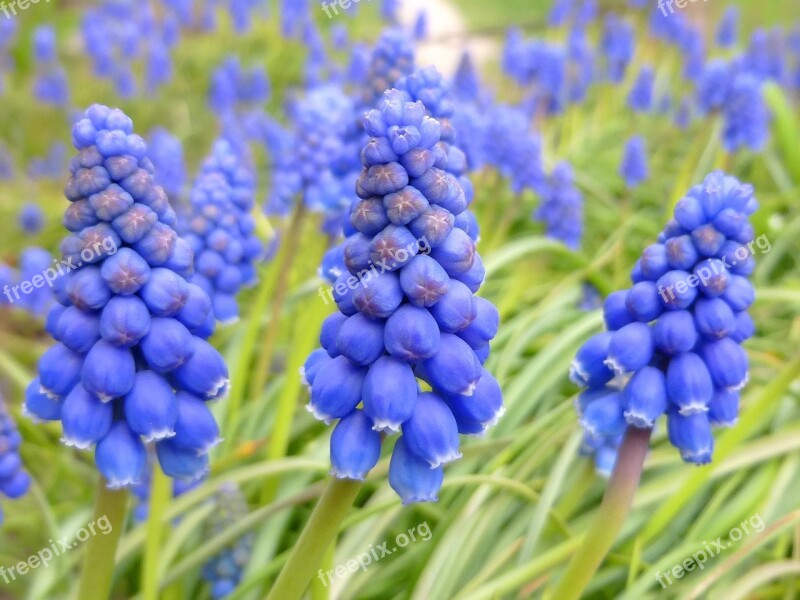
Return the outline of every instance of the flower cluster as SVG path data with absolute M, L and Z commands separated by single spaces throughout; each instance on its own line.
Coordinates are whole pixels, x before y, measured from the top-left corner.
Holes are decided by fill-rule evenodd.
M 739 392 L 748 380 L 748 358 L 740 344 L 753 335 L 754 325 L 747 311 L 755 296 L 748 278 L 754 267 L 751 247 L 755 233 L 747 217 L 758 208 L 752 187 L 718 171 L 696 186 L 676 206 L 673 217 L 659 237 L 658 243 L 647 248 L 632 271 L 633 288 L 610 294 L 603 305 L 607 331 L 590 338 L 577 353 L 570 375 L 575 383 L 588 388 L 578 397 L 577 408 L 585 434 L 586 451 L 597 452 L 599 464 L 609 467 L 609 450 L 615 447 L 627 426 L 651 429 L 661 415 L 666 413 L 669 439 L 686 462 L 700 464 L 711 462 L 714 443 L 711 427 L 733 425 L 738 418 Z
M 154 180 L 156 184 L 162 187 L 169 197 L 171 204 L 175 205 L 180 198 L 186 181 L 186 169 L 182 144 L 180 140 L 164 128 L 155 128 L 150 133 L 148 144 L 149 152 L 149 157 L 155 168 Z
M 562 161 L 557 164 L 548 178 L 541 195 L 541 204 L 534 213 L 534 217 L 545 224 L 547 236 L 561 241 L 571 249 L 577 249 L 580 245 L 583 233 L 583 195 L 574 183 L 574 176 L 572 168 L 569 163 Z
M 63 224 L 72 233 L 61 243 L 62 256 L 77 268 L 56 281 L 57 304 L 49 313 L 46 328 L 58 342 L 39 359 L 38 376 L 26 390 L 26 413 L 39 420 L 61 420 L 64 444 L 85 450 L 95 446 L 95 463 L 110 487 L 131 486 L 146 473 L 146 442 L 156 441 L 156 452 L 163 471 L 171 477 L 192 480 L 207 471 L 208 451 L 219 440 L 219 430 L 207 402 L 225 394 L 228 384 L 227 367 L 221 355 L 205 340 L 215 328 L 210 298 L 201 287 L 187 282 L 193 268 L 192 248 L 174 232 L 176 217 L 163 189 L 153 183 L 153 170 L 143 138 L 133 133 L 131 120 L 120 110 L 94 104 L 73 127 L 73 142 L 79 153 L 73 160 L 65 194 L 70 203 Z
M 459 434 L 482 434 L 502 414 L 502 395 L 496 380 L 482 366 L 498 326 L 498 312 L 489 301 L 475 296 L 484 278 L 483 264 L 460 216 L 467 210 L 467 197 L 457 178 L 446 170 L 448 155 L 439 144 L 444 126 L 426 114 L 426 107 L 398 90 L 387 91 L 378 108 L 365 116 L 365 129 L 371 137 L 362 152 L 363 171 L 356 188 L 360 200 L 351 213 L 351 221 L 357 232 L 344 243 L 344 260 L 347 268 L 334 285 L 334 297 L 340 310 L 325 321 L 320 338 L 323 348 L 312 353 L 304 366 L 304 377 L 312 392 L 308 410 L 325 423 L 339 419 L 331 438 L 331 458 L 335 477 L 363 479 L 378 461 L 382 443 L 381 432 L 403 434 L 394 446 L 390 468 L 389 482 L 405 503 L 435 500 L 443 478 L 443 465 L 460 457 Z M 372 265 L 381 265 L 383 272 L 370 277 Z M 427 383 L 432 391 L 421 391 L 418 378 Z
M 239 156 L 228 139 L 220 139 L 214 145 L 213 149 L 193 187 L 190 196 L 190 213 L 179 228 L 195 255 L 195 272 L 189 281 L 205 290 L 211 299 L 214 313 L 219 321 L 225 323 L 238 320 L 239 310 L 236 295 L 242 287 L 256 283 L 255 262 L 263 256 L 264 246 L 255 234 L 255 221 L 251 213 L 255 203 L 255 177 L 246 157 Z
M 250 532 L 243 535 L 204 565 L 202 573 L 204 580 L 211 584 L 211 597 L 215 600 L 223 598 L 231 594 L 239 584 L 245 568 L 249 562 L 255 540 L 255 532 Z M 245 499 L 238 487 L 233 482 L 221 485 L 214 499 L 215 509 L 206 531 L 206 538 L 210 539 L 220 534 L 248 513 L 248 507 Z
M 41 102 L 64 107 L 68 102 L 69 91 L 66 73 L 59 63 L 56 48 L 56 37 L 54 28 L 49 25 L 44 25 L 37 28 L 33 33 L 34 54 L 37 70 L 34 85 L 34 94 Z
M 30 477 L 23 467 L 19 452 L 19 447 L 22 439 L 13 420 L 6 407 L 2 397 L 0 395 L 0 494 L 11 499 L 18 499 L 28 491 L 30 484 Z M 3 511 L 0 507 L 0 525 L 3 521 Z
M 364 101 L 367 106 L 374 106 L 380 99 L 385 90 L 393 87 L 399 79 L 410 74 L 414 70 L 415 52 L 413 44 L 406 32 L 399 28 L 388 28 L 382 33 L 373 50 L 371 61 L 366 82 Z
M 213 73 L 209 100 L 211 108 L 219 113 L 223 113 L 236 110 L 240 105 L 261 105 L 269 98 L 271 87 L 267 73 L 263 66 L 256 66 L 246 69 L 240 64 L 238 58 L 232 56 L 226 59 Z
M 18 223 L 22 230 L 31 235 L 40 232 L 44 225 L 45 217 L 43 210 L 39 205 L 30 202 L 26 202 L 18 213 Z
M 641 135 L 633 135 L 627 142 L 624 149 L 622 161 L 620 165 L 620 175 L 624 178 L 628 188 L 634 188 L 647 179 L 649 174 L 645 140 Z

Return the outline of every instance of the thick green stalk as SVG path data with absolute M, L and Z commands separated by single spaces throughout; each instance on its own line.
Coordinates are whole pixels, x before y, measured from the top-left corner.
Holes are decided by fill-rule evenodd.
M 623 525 L 631 506 L 640 478 L 645 458 L 648 450 L 651 430 L 629 427 L 619 449 L 617 461 L 597 515 L 578 550 L 573 556 L 559 584 L 551 597 L 560 600 L 578 600 L 606 556 Z
M 101 477 L 98 486 L 97 496 L 93 520 L 95 524 L 102 519 L 106 519 L 111 529 L 106 533 L 99 531 L 88 540 L 83 562 L 83 568 L 79 586 L 78 598 L 88 598 L 103 600 L 109 598 L 113 577 L 117 547 L 124 529 L 130 492 L 126 489 L 120 490 L 111 490 L 107 488 L 105 479 Z
M 160 554 L 163 544 L 165 527 L 162 521 L 164 512 L 172 496 L 172 479 L 166 476 L 157 466 L 153 470 L 147 527 L 147 536 L 142 571 L 142 594 L 143 600 L 159 600 L 159 571 L 161 567 Z
M 351 507 L 362 484 L 362 482 L 342 479 L 332 479 L 322 495 L 292 552 L 268 596 L 266 600 L 300 600 L 313 577 L 318 574 L 318 568 L 337 534 L 341 524 Z

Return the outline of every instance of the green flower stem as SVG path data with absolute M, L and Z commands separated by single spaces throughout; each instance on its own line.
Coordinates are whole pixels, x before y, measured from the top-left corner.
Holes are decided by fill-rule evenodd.
M 117 548 L 124 529 L 130 492 L 126 489 L 120 490 L 111 490 L 107 488 L 105 479 L 101 477 L 98 486 L 97 497 L 93 519 L 94 523 L 103 518 L 107 519 L 111 529 L 105 534 L 101 533 L 91 536 L 88 541 L 83 563 L 83 568 L 79 588 L 78 597 L 102 600 L 109 598 L 111 590 Z
M 271 310 L 271 317 L 266 326 L 262 344 L 259 350 L 259 356 L 253 376 L 250 392 L 253 397 L 257 397 L 263 392 L 269 373 L 280 327 L 279 320 L 287 296 L 291 271 L 295 258 L 298 254 L 301 240 L 304 220 L 306 213 L 304 202 L 299 198 L 291 218 L 283 245 L 283 249 L 280 256 Z
M 332 479 L 323 493 L 292 552 L 268 596 L 266 600 L 299 600 L 303 595 L 339 530 L 341 524 L 351 507 L 363 482 L 343 479 Z
M 562 578 L 555 591 L 550 597 L 560 600 L 578 600 L 606 556 L 623 525 L 632 503 L 640 478 L 650 439 L 651 430 L 629 427 L 619 449 L 617 461 L 597 515 L 578 550 L 573 556 Z
M 172 480 L 163 473 L 159 467 L 153 469 L 147 528 L 147 536 L 142 567 L 142 596 L 144 600 L 159 600 L 159 572 L 162 565 L 160 559 L 160 553 L 163 546 L 165 527 L 162 522 L 164 512 L 172 496 Z

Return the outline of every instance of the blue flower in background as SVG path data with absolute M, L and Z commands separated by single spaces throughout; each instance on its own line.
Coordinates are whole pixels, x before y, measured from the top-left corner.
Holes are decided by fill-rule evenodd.
M 568 248 L 577 249 L 580 245 L 583 233 L 583 195 L 574 183 L 574 176 L 572 168 L 567 162 L 559 162 L 554 168 L 545 185 L 541 197 L 541 203 L 534 213 L 534 217 L 545 224 L 547 236 L 562 241 Z
M 251 556 L 255 539 L 255 532 L 251 531 L 237 538 L 235 542 L 224 549 L 204 565 L 202 571 L 203 579 L 211 585 L 211 597 L 215 600 L 224 598 L 232 593 L 238 586 Z M 247 502 L 236 484 L 226 483 L 221 485 L 213 500 L 215 509 L 208 523 L 205 534 L 207 539 L 211 539 L 223 533 L 226 529 L 242 519 L 248 514 Z
M 63 176 L 68 163 L 67 158 L 67 149 L 66 145 L 58 141 L 52 143 L 49 149 L 48 154 L 43 157 L 38 157 L 32 158 L 28 166 L 27 173 L 30 178 L 35 179 L 57 179 Z
M 187 282 L 193 271 L 192 248 L 175 233 L 176 216 L 162 188 L 153 183 L 153 169 L 144 140 L 133 132 L 131 120 L 120 110 L 94 104 L 72 128 L 73 143 L 78 151 L 72 162 L 65 195 L 70 202 L 63 223 L 71 233 L 61 244 L 61 254 L 77 268 L 56 278 L 54 290 L 57 302 L 48 315 L 47 330 L 59 342 L 40 357 L 38 375 L 26 392 L 26 412 L 35 419 L 62 422 L 64 444 L 81 449 L 95 448 L 95 462 L 109 487 L 128 487 L 140 482 L 146 471 L 146 443 L 154 441 L 159 462 L 167 476 L 192 481 L 207 472 L 209 450 L 219 440 L 219 430 L 207 403 L 226 394 L 229 374 L 223 358 L 206 340 L 215 327 L 209 296 L 198 286 Z
M 255 220 L 251 213 L 255 203 L 255 177 L 248 157 L 240 156 L 228 140 L 222 139 L 216 142 L 190 194 L 190 211 L 180 229 L 195 256 L 195 272 L 188 280 L 203 289 L 211 299 L 214 313 L 221 323 L 237 321 L 239 314 L 238 304 L 235 297 L 242 287 L 252 285 L 256 282 L 255 262 L 263 256 L 264 250 L 262 243 L 255 234 Z
M 610 294 L 603 305 L 607 331 L 590 338 L 576 354 L 570 377 L 584 389 L 575 404 L 585 432 L 585 451 L 597 453 L 598 464 L 609 465 L 609 448 L 615 448 L 627 427 L 652 428 L 661 415 L 666 415 L 669 439 L 687 463 L 704 464 L 712 460 L 714 441 L 711 429 L 715 426 L 731 426 L 738 420 L 739 393 L 748 381 L 748 358 L 741 345 L 755 330 L 747 311 L 755 296 L 748 278 L 755 266 L 751 250 L 745 245 L 754 241 L 754 230 L 748 219 L 758 206 L 752 187 L 718 171 L 696 186 L 676 205 L 674 216 L 655 243 L 646 249 L 632 271 L 632 288 Z
M 620 166 L 620 175 L 625 179 L 627 187 L 634 188 L 647 179 L 649 175 L 648 163 L 647 158 L 646 145 L 643 137 L 639 135 L 635 135 L 630 138 L 625 145 L 622 162 Z
M 458 433 L 481 434 L 502 414 L 502 395 L 495 379 L 482 367 L 498 325 L 499 316 L 492 303 L 475 296 L 484 278 L 484 270 L 472 237 L 454 224 L 467 209 L 468 199 L 456 176 L 445 170 L 438 144 L 448 126 L 426 115 L 426 107 L 397 89 L 386 92 L 378 108 L 365 115 L 365 129 L 371 137 L 361 153 L 364 168 L 355 188 L 360 199 L 351 212 L 351 222 L 357 231 L 347 239 L 343 248 L 345 268 L 332 289 L 339 310 L 324 322 L 320 338 L 323 349 L 311 354 L 303 370 L 304 381 L 311 387 L 310 412 L 325 422 L 338 420 L 331 437 L 332 474 L 340 478 L 363 479 L 379 460 L 382 442 L 380 432 L 400 433 L 391 458 L 389 482 L 405 503 L 436 500 L 443 476 L 443 465 L 460 457 Z M 408 89 L 426 90 L 431 80 L 423 73 L 406 81 Z M 417 378 L 427 381 L 433 392 L 421 393 Z M 431 86 L 435 106 L 440 86 Z M 373 274 L 372 265 L 383 265 L 384 271 Z
M 628 96 L 628 106 L 635 112 L 648 112 L 653 108 L 654 85 L 655 75 L 651 66 L 643 66 L 638 75 Z
M 155 128 L 150 133 L 148 145 L 149 151 L 149 157 L 155 169 L 154 180 L 156 184 L 162 187 L 169 197 L 171 202 L 175 203 L 180 200 L 186 181 L 186 168 L 184 159 L 183 146 L 180 140 L 164 128 Z
M 717 45 L 723 48 L 730 48 L 736 45 L 738 38 L 738 34 L 740 18 L 740 11 L 738 7 L 734 6 L 728 6 L 725 11 L 717 29 L 716 38 Z
M 29 489 L 31 480 L 29 474 L 24 470 L 19 453 L 19 449 L 22 439 L 1 395 L 0 398 L 0 495 L 10 499 L 17 499 L 23 496 Z M 0 525 L 2 525 L 4 518 L 2 507 L 0 507 Z
M 18 217 L 18 222 L 20 226 L 26 233 L 33 234 L 40 232 L 44 224 L 44 213 L 42 209 L 39 205 L 30 202 L 26 202 L 20 211 Z
M 769 130 L 770 116 L 764 97 L 761 83 L 753 76 L 745 73 L 739 75 L 734 79 L 723 107 L 725 126 L 723 134 L 723 142 L 727 151 L 733 152 L 744 146 L 756 151 L 763 149 L 769 137 Z
M 627 68 L 633 57 L 635 46 L 635 34 L 633 26 L 628 22 L 613 14 L 609 14 L 604 21 L 601 48 L 605 62 L 607 79 L 613 83 L 619 83 L 624 79 Z

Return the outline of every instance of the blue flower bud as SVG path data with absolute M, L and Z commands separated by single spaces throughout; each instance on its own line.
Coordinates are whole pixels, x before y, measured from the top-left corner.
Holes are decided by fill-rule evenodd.
M 332 467 L 331 474 L 340 479 L 363 480 L 369 472 L 377 463 L 380 457 L 381 449 L 381 434 L 372 428 L 372 422 L 362 410 L 355 410 L 338 422 L 331 435 L 330 450 Z
M 418 250 L 417 240 L 407 228 L 403 226 L 390 225 L 373 238 L 370 259 L 377 265 L 381 266 L 388 271 L 393 271 L 401 267 L 417 254 Z
M 481 297 L 475 297 L 476 317 L 467 327 L 458 332 L 458 336 L 468 343 L 472 348 L 481 347 L 485 345 L 492 340 L 496 336 L 499 326 L 500 317 L 496 307 L 489 301 Z
M 742 343 L 753 336 L 755 333 L 755 324 L 750 316 L 747 312 L 736 313 L 736 330 L 730 335 L 731 339 L 737 343 Z
M 172 227 L 158 221 L 133 247 L 150 265 L 157 266 L 165 265 L 169 260 L 173 254 L 178 235 Z
M 78 383 L 64 400 L 61 410 L 61 418 L 64 434 L 62 440 L 65 444 L 82 450 L 87 450 L 105 437 L 109 432 L 112 426 L 114 415 L 114 404 L 110 402 L 102 402 L 86 391 L 82 385 Z
M 403 423 L 402 430 L 409 450 L 418 457 L 428 462 L 432 469 L 462 457 L 459 451 L 459 434 L 457 422 L 447 404 L 440 398 L 432 393 L 420 393 L 417 398 L 413 413 L 409 419 Z
M 413 412 L 418 391 L 417 381 L 411 368 L 406 362 L 389 356 L 384 356 L 375 361 L 370 367 L 364 380 L 363 391 L 363 402 L 365 414 L 372 420 L 374 428 L 378 431 L 387 431 L 391 433 L 399 431 L 402 424 L 409 419 Z
M 209 471 L 209 459 L 207 454 L 199 454 L 193 450 L 187 450 L 177 445 L 173 438 L 156 442 L 156 452 L 160 466 L 166 475 L 175 479 L 192 482 L 202 479 Z
M 127 394 L 133 387 L 136 369 L 133 355 L 129 349 L 122 347 L 117 347 L 104 340 L 99 340 L 87 355 L 81 374 L 81 379 L 84 389 L 105 403 Z
M 464 283 L 473 293 L 477 293 L 485 279 L 486 274 L 484 265 L 480 255 L 475 254 L 474 262 L 469 270 L 462 274 L 453 276 L 455 277 L 453 278 Z
M 221 441 L 219 428 L 213 415 L 206 402 L 190 393 L 180 391 L 175 395 L 177 406 L 177 417 L 174 427 L 175 434 L 171 441 L 173 445 L 182 449 L 193 451 L 199 455 L 206 454 Z
M 626 298 L 626 306 L 629 312 L 637 321 L 648 322 L 656 320 L 663 311 L 663 309 L 656 284 L 650 281 L 642 281 L 634 285 L 629 291 Z
M 390 163 L 371 166 L 361 177 L 361 185 L 363 189 L 368 195 L 367 197 L 378 196 L 384 196 L 400 190 L 409 185 L 409 177 L 402 165 L 396 162 L 390 162 Z
M 708 406 L 708 417 L 710 424 L 714 427 L 732 427 L 738 422 L 740 399 L 738 391 L 722 390 L 716 390 Z
M 681 414 L 687 415 L 699 412 L 706 412 L 708 404 L 713 394 L 713 384 L 709 371 L 703 361 L 697 354 L 687 353 L 672 358 L 667 369 L 667 388 L 670 401 L 679 409 Z
M 173 271 L 162 268 L 152 269 L 152 275 L 140 292 L 141 297 L 154 316 L 167 317 L 173 316 L 183 308 L 188 298 L 188 285 L 186 281 Z
M 103 221 L 111 221 L 126 212 L 134 203 L 133 198 L 124 190 L 116 184 L 112 184 L 100 192 L 89 197 L 89 202 L 95 212 L 97 218 Z
M 691 231 L 700 227 L 706 223 L 706 215 L 702 205 L 698 199 L 691 195 L 685 197 L 678 202 L 675 208 L 674 217 L 678 224 L 686 230 Z
M 624 401 L 620 392 L 613 390 L 607 390 L 607 393 L 599 395 L 584 407 L 580 423 L 583 428 L 592 435 L 599 436 L 610 436 L 619 435 L 624 432 L 627 425 L 623 405 Z
M 641 428 L 652 428 L 657 420 L 666 410 L 668 406 L 666 380 L 661 370 L 649 366 L 641 369 L 633 375 L 622 393 L 622 399 L 624 407 L 624 416 L 628 424 Z
M 440 343 L 440 329 L 429 311 L 424 308 L 407 304 L 398 308 L 389 318 L 386 322 L 384 332 L 385 349 L 394 357 L 412 362 L 432 357 L 438 350 Z M 438 303 L 431 310 L 445 302 L 447 295 Z
M 685 271 L 691 269 L 696 263 L 698 259 L 698 255 L 690 235 L 679 235 L 681 236 L 671 237 L 664 242 L 668 264 L 671 269 L 676 270 Z
M 136 374 L 134 385 L 125 397 L 124 402 L 124 411 L 127 422 L 133 432 L 143 437 L 144 442 L 160 440 L 174 436 L 174 429 L 177 418 L 177 403 L 174 392 L 171 386 L 163 377 L 152 371 L 141 371 Z
M 642 253 L 641 262 L 641 270 L 644 277 L 650 281 L 655 281 L 667 272 L 670 268 L 668 253 L 666 247 L 662 244 L 655 244 L 650 246 Z
M 613 333 L 609 344 L 608 357 L 605 362 L 615 373 L 621 374 L 635 371 L 647 365 L 653 357 L 654 344 L 651 330 L 646 323 L 636 322 L 625 326 Z
M 83 199 L 72 203 L 66 210 L 63 219 L 63 225 L 71 232 L 76 233 L 87 227 L 91 227 L 99 222 L 95 213 L 88 200 Z
M 442 333 L 439 351 L 435 355 L 421 363 L 425 374 L 425 379 L 435 390 L 450 394 L 456 394 L 470 396 L 474 391 L 481 376 L 481 365 L 472 349 L 460 338 L 452 334 Z
M 504 412 L 501 389 L 495 378 L 486 370 L 482 368 L 480 378 L 471 396 L 467 396 L 455 394 L 445 394 L 441 396 L 448 405 L 456 420 L 460 433 L 467 434 L 482 434 L 487 429 L 497 423 Z
M 690 285 L 690 274 L 684 271 L 673 270 L 668 272 L 657 281 L 657 289 L 662 302 L 667 310 L 676 310 L 689 308 L 697 296 L 697 288 Z
M 307 409 L 318 419 L 328 423 L 333 419 L 342 418 L 351 413 L 362 399 L 362 391 L 366 374 L 366 369 L 356 366 L 343 356 L 339 356 L 322 364 L 313 379 L 314 383 Z
M 112 225 L 122 240 L 130 244 L 138 242 L 144 238 L 150 231 L 158 219 L 158 215 L 150 208 L 142 204 L 137 203 L 127 211 L 113 220 Z M 76 223 L 82 223 L 82 220 L 75 220 Z M 75 206 L 74 203 L 71 208 Z
M 356 275 L 360 272 L 369 269 L 371 262 L 371 238 L 363 234 L 356 234 L 348 238 L 344 244 L 344 263 L 350 273 Z
M 341 353 L 337 344 L 337 339 L 342 325 L 347 321 L 348 317 L 341 313 L 333 313 L 327 317 L 323 322 L 320 335 L 320 343 L 333 359 Z
M 728 287 L 722 295 L 722 297 L 731 307 L 734 311 L 739 312 L 747 310 L 753 302 L 755 298 L 755 293 L 752 285 L 747 278 L 736 275 L 730 275 L 728 283 Z
M 114 489 L 131 486 L 137 483 L 145 475 L 146 461 L 146 449 L 139 437 L 135 435 L 124 421 L 116 421 L 103 439 L 96 444 L 95 459 L 98 468 L 105 479 L 109 488 Z
M 384 322 L 373 320 L 359 313 L 346 318 L 338 330 L 335 339 L 334 347 L 343 355 L 355 364 L 361 366 L 369 366 L 384 354 Z M 326 333 L 323 324 L 323 335 Z M 322 347 L 326 347 L 324 341 Z
M 404 436 L 400 436 L 395 445 L 390 462 L 389 475 L 389 481 L 392 488 L 401 498 L 404 505 L 419 502 L 433 502 L 438 501 L 438 493 L 443 482 L 443 471 L 442 467 L 431 469 L 429 463 L 422 459 L 415 456 L 410 450 Z
M 390 222 L 398 226 L 406 225 L 413 221 L 430 208 L 428 200 L 419 190 L 412 186 L 408 186 L 397 192 L 386 196 L 383 201 L 387 216 Z
M 151 326 L 151 316 L 144 302 L 136 296 L 117 296 L 110 300 L 102 312 L 100 322 L 100 332 L 104 340 L 116 346 L 131 347 L 137 344 L 148 332 Z
M 407 226 L 417 240 L 425 240 L 430 248 L 435 248 L 443 244 L 449 237 L 454 225 L 455 219 L 452 213 L 441 207 L 435 205 L 424 211 Z
M 354 292 L 353 303 L 356 309 L 367 316 L 377 319 L 384 319 L 389 317 L 403 301 L 403 294 L 399 277 L 391 272 L 386 272 L 367 281 L 362 281 L 359 286 Z
M 355 287 L 350 287 L 347 282 L 352 276 L 349 272 L 345 272 L 338 277 L 333 286 L 333 296 L 339 310 L 345 315 L 349 316 L 355 314 L 358 310 L 354 302 L 355 298 Z M 397 281 L 397 287 L 399 290 L 399 281 Z
M 707 342 L 701 347 L 701 355 L 716 386 L 721 389 L 735 391 L 742 389 L 749 379 L 747 354 L 742 347 L 730 338 L 724 338 L 719 340 Z
M 693 349 L 698 339 L 697 330 L 690 312 L 683 310 L 667 311 L 658 319 L 653 328 L 653 337 L 656 349 L 665 354 L 671 356 L 688 352 Z
M 52 398 L 65 397 L 81 379 L 81 372 L 84 367 L 84 356 L 73 351 L 64 345 L 59 343 L 47 350 L 39 361 L 38 366 L 40 377 L 41 391 Z
M 188 360 L 172 372 L 176 386 L 206 400 L 211 400 L 219 398 L 226 394 L 230 383 L 227 366 L 223 358 L 217 350 L 203 339 L 194 336 L 191 346 L 192 355 Z
M 323 365 L 330 361 L 331 358 L 323 347 L 315 350 L 310 354 L 300 371 L 301 377 L 303 384 L 310 388 L 312 386 L 317 374 Z
M 66 281 L 66 292 L 71 303 L 82 310 L 101 310 L 111 298 L 111 291 L 101 274 L 100 267 L 84 267 L 79 270 L 70 273 Z
M 595 335 L 585 342 L 577 352 L 570 369 L 570 379 L 578 385 L 593 388 L 603 385 L 614 378 L 614 372 L 604 363 L 608 356 L 608 350 L 612 335 L 611 331 Z
M 714 445 L 714 441 L 707 414 L 702 412 L 683 415 L 675 410 L 668 413 L 668 434 L 671 444 L 679 450 L 684 461 L 696 464 L 706 464 L 711 462 Z
M 455 333 L 463 330 L 474 321 L 478 313 L 477 302 L 470 289 L 460 281 L 450 279 L 447 284 L 447 292 L 433 306 L 429 307 L 430 313 L 436 321 L 441 331 L 447 333 Z
M 449 279 L 448 275 L 438 262 L 429 256 L 423 255 L 417 255 L 409 261 L 407 265 L 400 271 L 400 283 L 402 290 L 412 304 L 419 306 L 430 307 L 434 305 L 444 296 L 448 289 Z
M 708 259 L 697 264 L 694 270 L 694 274 L 699 280 L 699 290 L 707 297 L 713 298 L 721 295 L 725 292 L 728 286 L 730 276 L 724 264 L 720 261 L 716 259 Z
M 25 401 L 23 409 L 23 414 L 35 422 L 42 421 L 55 421 L 60 420 L 63 403 L 63 399 L 54 399 L 41 391 L 41 383 L 39 378 L 35 378 L 28 386 L 25 391 Z
M 735 332 L 737 326 L 736 318 L 730 307 L 725 301 L 720 298 L 713 298 L 709 299 L 699 298 L 695 305 L 695 321 L 699 332 L 705 336 L 712 339 L 718 339 L 729 336 Z
M 455 277 L 467 273 L 473 265 L 476 259 L 476 251 L 475 242 L 462 230 L 454 228 L 443 242 L 443 243 L 433 248 L 430 256 L 441 264 L 449 276 Z
M 608 331 L 615 331 L 631 323 L 635 320 L 627 308 L 627 300 L 628 290 L 621 290 L 610 293 L 604 302 L 603 312 L 604 320 Z
M 353 226 L 360 232 L 368 236 L 374 236 L 385 228 L 390 222 L 382 198 L 376 197 L 360 201 L 356 204 L 351 213 L 350 219 Z
M 77 353 L 86 354 L 100 337 L 100 320 L 96 313 L 88 313 L 73 306 L 67 308 L 61 312 L 56 328 L 56 337 L 66 346 Z

